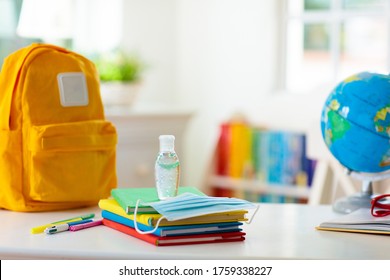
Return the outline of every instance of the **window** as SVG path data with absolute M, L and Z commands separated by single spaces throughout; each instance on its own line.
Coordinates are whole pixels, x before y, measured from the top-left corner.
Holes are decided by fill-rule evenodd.
M 322 86 L 334 85 L 344 78 L 361 71 L 369 71 L 383 73 L 387 73 L 390 68 L 390 0 L 285 0 L 286 27 L 285 32 L 286 36 L 284 86 L 288 92 L 314 92 Z
M 18 21 L 21 7 L 22 3 L 22 0 L 0 0 L 0 68 L 3 63 L 4 58 L 12 52 L 23 46 L 30 44 L 33 41 L 26 39 L 22 39 L 16 35 L 16 28 Z
M 0 68 L 3 63 L 5 57 L 17 50 L 34 42 L 45 42 L 63 46 L 90 56 L 96 55 L 102 52 L 107 52 L 112 50 L 119 46 L 122 32 L 121 26 L 122 22 L 122 1 L 118 0 L 89 0 L 77 1 L 65 0 L 61 1 L 41 0 L 0 0 Z M 24 30 L 21 32 L 20 18 L 22 18 Z M 17 28 L 19 22 L 19 34 L 17 34 Z M 71 22 L 73 26 L 64 26 Z

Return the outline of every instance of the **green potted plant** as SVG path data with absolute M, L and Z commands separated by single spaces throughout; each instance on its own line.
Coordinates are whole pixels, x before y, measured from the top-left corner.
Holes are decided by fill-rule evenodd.
M 99 74 L 101 83 L 101 94 L 104 105 L 108 106 L 115 105 L 128 106 L 132 105 L 138 93 L 141 80 L 141 76 L 144 69 L 144 64 L 138 56 L 127 54 L 122 51 L 118 51 L 111 53 L 102 55 L 97 59 L 95 61 Z

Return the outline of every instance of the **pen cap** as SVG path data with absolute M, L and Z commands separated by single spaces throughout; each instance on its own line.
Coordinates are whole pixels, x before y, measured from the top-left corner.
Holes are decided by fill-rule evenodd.
M 160 152 L 174 152 L 174 145 L 175 137 L 172 135 L 161 135 L 159 136 L 160 146 Z

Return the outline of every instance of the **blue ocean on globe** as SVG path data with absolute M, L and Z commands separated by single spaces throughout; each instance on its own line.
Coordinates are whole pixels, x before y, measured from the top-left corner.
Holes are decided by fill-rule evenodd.
M 390 169 L 390 76 L 375 73 L 363 72 L 352 76 L 344 80 L 335 87 L 326 100 L 322 111 L 321 120 L 321 129 L 323 138 L 332 155 L 344 166 L 352 171 L 374 173 L 385 171 Z

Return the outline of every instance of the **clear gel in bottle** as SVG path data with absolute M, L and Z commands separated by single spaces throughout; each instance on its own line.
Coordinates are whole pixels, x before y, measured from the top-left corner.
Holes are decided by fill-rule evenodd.
M 160 151 L 157 157 L 155 164 L 155 177 L 156 185 L 158 196 L 160 200 L 164 200 L 168 198 L 173 197 L 177 195 L 179 183 L 180 173 L 180 164 L 179 159 L 175 151 L 174 147 L 174 143 L 175 137 L 172 135 L 162 135 L 159 137 L 160 145 Z

